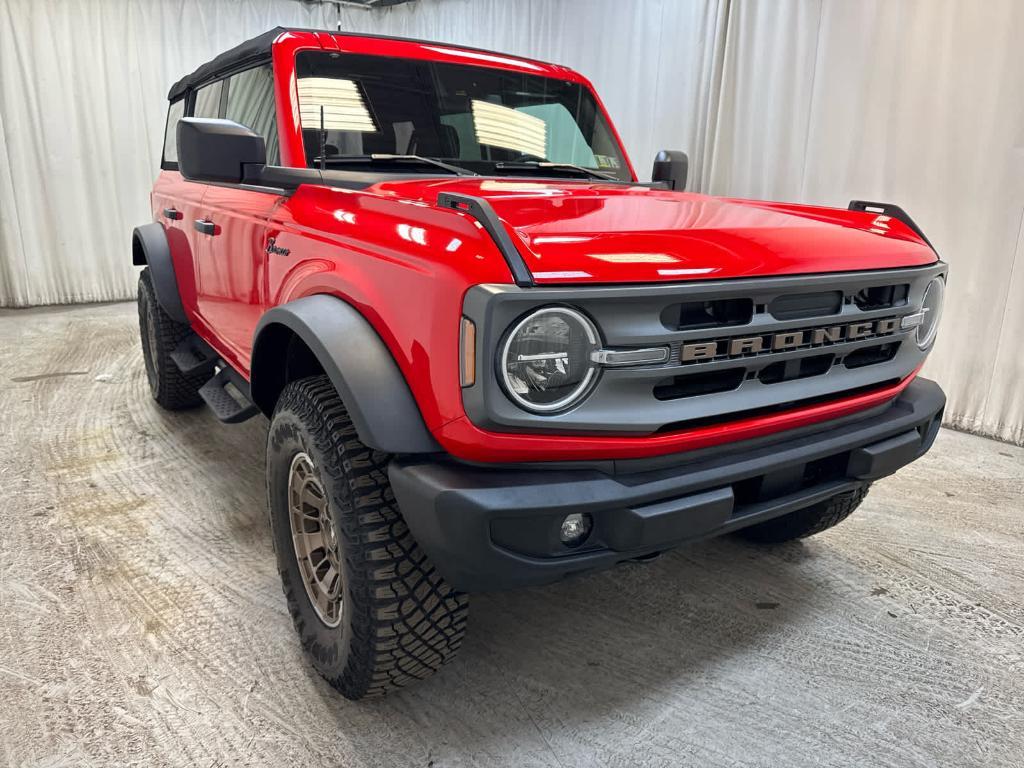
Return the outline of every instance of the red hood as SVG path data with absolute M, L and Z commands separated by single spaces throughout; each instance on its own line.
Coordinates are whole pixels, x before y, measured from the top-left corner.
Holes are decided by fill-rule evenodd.
M 901 222 L 883 216 L 837 209 L 729 199 L 616 184 L 508 179 L 460 179 L 412 180 L 380 184 L 368 191 L 433 204 L 441 191 L 487 198 L 514 238 L 538 284 L 569 283 L 675 282 L 687 280 L 882 269 L 929 264 L 937 259 L 932 250 Z

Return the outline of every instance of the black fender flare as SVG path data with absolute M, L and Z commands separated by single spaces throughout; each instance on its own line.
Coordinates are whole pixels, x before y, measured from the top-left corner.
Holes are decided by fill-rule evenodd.
M 286 346 L 295 335 L 306 345 L 334 385 L 346 407 L 361 441 L 371 448 L 395 454 L 432 453 L 442 450 L 430 433 L 402 373 L 387 346 L 363 315 L 351 305 L 336 296 L 319 294 L 294 300 L 268 310 L 261 318 L 255 329 L 250 374 L 251 399 L 267 416 L 271 415 L 286 381 Z
M 171 318 L 180 323 L 189 324 L 181 301 L 167 237 L 161 224 L 153 222 L 134 228 L 132 235 L 132 243 L 133 265 L 148 265 L 156 298 L 161 307 Z

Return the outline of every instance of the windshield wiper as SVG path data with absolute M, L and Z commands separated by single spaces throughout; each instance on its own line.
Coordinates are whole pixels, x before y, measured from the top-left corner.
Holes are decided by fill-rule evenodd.
M 456 175 L 464 175 L 475 176 L 479 174 L 464 168 L 443 162 L 433 158 L 416 155 L 402 154 L 385 154 L 375 153 L 360 155 L 331 155 L 324 159 L 327 164 L 338 163 L 418 163 L 438 167 Z M 317 157 L 314 161 L 319 164 L 322 158 Z
M 592 178 L 613 181 L 620 181 L 614 175 L 573 164 L 547 161 L 503 161 L 495 164 L 495 168 L 499 170 L 523 170 L 543 169 L 575 171 Z

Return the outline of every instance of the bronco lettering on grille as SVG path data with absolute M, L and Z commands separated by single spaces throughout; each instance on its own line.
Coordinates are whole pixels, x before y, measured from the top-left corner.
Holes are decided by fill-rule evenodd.
M 680 361 L 684 363 L 716 359 L 748 356 L 753 354 L 779 352 L 804 347 L 815 347 L 888 335 L 894 333 L 899 327 L 899 318 L 884 318 L 884 319 L 865 321 L 801 330 L 689 343 L 683 345 L 680 351 Z

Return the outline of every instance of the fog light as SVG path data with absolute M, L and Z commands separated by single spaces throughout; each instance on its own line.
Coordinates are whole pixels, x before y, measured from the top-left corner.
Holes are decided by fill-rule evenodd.
M 590 532 L 592 527 L 592 520 L 589 514 L 574 513 L 567 516 L 563 521 L 561 525 L 560 534 L 561 541 L 568 546 L 576 546 L 582 543 L 586 539 Z

